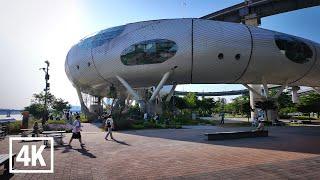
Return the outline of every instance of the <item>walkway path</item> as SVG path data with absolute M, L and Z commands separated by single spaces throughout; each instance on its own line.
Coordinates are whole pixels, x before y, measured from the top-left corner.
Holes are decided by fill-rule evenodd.
M 71 149 L 66 147 L 57 147 L 54 153 L 55 157 L 54 174 L 15 174 L 12 179 L 83 179 L 87 180 L 116 179 L 262 179 L 319 179 L 320 175 L 320 127 L 270 127 L 270 137 L 242 139 L 221 141 L 206 141 L 203 133 L 208 132 L 232 130 L 228 128 L 216 127 L 212 129 L 170 129 L 129 131 L 115 132 L 114 136 L 118 141 L 104 141 L 104 132 L 96 132 L 97 128 L 88 124 L 84 124 L 84 131 L 96 131 L 95 133 L 84 133 L 82 137 L 86 145 L 86 149 L 81 149 L 78 142 L 74 141 Z M 0 154 L 8 153 L 8 137 L 4 141 L 0 141 Z M 23 145 L 31 142 L 20 143 L 16 141 L 13 145 L 13 152 L 17 153 Z M 46 161 L 49 156 L 49 150 L 45 149 L 43 153 Z M 21 163 L 16 163 L 15 168 L 23 168 Z M 66 142 L 70 137 L 69 133 L 64 140 Z
M 85 132 L 102 132 L 102 129 L 98 128 L 101 127 L 101 123 L 97 123 L 93 124 L 89 123 L 81 123 L 82 127 L 82 131 Z

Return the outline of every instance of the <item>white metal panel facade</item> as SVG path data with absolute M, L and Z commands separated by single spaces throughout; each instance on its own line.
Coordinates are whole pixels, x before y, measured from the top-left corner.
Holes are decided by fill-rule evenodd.
M 174 19 L 172 20 L 167 20 L 151 21 L 154 23 L 147 22 L 148 26 L 144 25 L 145 22 L 139 23 L 143 27 L 134 29 L 129 31 L 131 24 L 127 25 L 125 32 L 112 40 L 110 44 L 106 44 L 101 47 L 93 49 L 93 57 L 98 71 L 104 78 L 111 82 L 118 83 L 118 82 L 114 77 L 118 75 L 125 79 L 128 83 L 134 87 L 147 87 L 159 83 L 161 76 L 177 65 L 177 67 L 168 81 L 168 83 L 175 81 L 182 83 L 190 83 L 191 61 L 191 19 Z M 153 40 L 156 39 L 166 39 L 175 42 L 177 45 L 178 50 L 174 56 L 162 63 L 129 66 L 122 63 L 120 59 L 120 56 L 123 50 L 134 44 L 148 40 Z M 107 51 L 99 50 L 99 48 L 109 49 Z
M 305 86 L 311 86 L 320 87 L 320 51 L 320 45 L 314 42 L 308 41 L 311 47 L 312 45 L 316 50 L 314 55 L 316 59 L 315 63 L 312 66 L 310 70 L 304 77 L 297 81 L 292 84 L 296 84 L 299 85 L 303 84 Z
M 263 79 L 269 84 L 282 84 L 287 82 L 291 85 L 319 86 L 320 64 L 320 45 L 308 40 L 260 28 L 238 24 L 198 19 L 171 19 L 169 20 L 158 20 L 127 24 L 114 34 L 107 34 L 108 41 L 97 41 L 87 46 L 82 43 L 87 41 L 82 41 L 71 48 L 66 58 L 65 69 L 68 77 L 74 86 L 79 87 L 81 91 L 92 95 L 107 96 L 110 86 L 116 86 L 118 91 L 124 89 L 120 82 L 116 79 L 116 75 L 122 77 L 134 88 L 148 87 L 157 85 L 165 73 L 176 67 L 166 84 L 175 82 L 179 84 L 198 83 L 232 83 L 261 84 Z M 121 60 L 122 53 L 129 47 L 139 43 L 153 40 L 166 40 L 175 43 L 177 49 L 173 56 L 162 62 L 153 64 L 126 65 Z M 296 62 L 288 58 L 287 54 L 280 50 L 275 40 L 276 35 L 291 37 L 306 44 L 309 48 L 309 55 L 312 50 L 312 56 L 303 62 Z M 98 33 L 107 32 L 109 28 Z M 296 54 L 301 55 L 301 51 Z M 100 36 L 91 36 L 96 38 Z
M 249 30 L 245 25 L 207 20 L 195 19 L 193 25 L 193 60 L 192 83 L 233 83 L 240 78 L 248 64 L 250 58 L 251 48 L 251 38 Z M 223 54 L 223 58 L 219 59 L 219 55 Z M 239 55 L 239 59 L 235 58 Z
M 289 59 L 280 51 L 275 42 L 275 35 L 286 35 L 284 34 L 272 31 L 251 26 L 249 26 L 252 35 L 253 43 L 253 47 L 251 60 L 249 65 L 245 73 L 242 78 L 237 82 L 241 83 L 256 84 L 261 84 L 263 79 L 269 84 L 283 84 L 286 82 L 290 83 L 295 81 L 299 79 L 305 75 L 314 63 L 314 56 L 309 62 L 301 64 L 294 62 Z M 312 49 L 314 53 L 314 49 L 312 48 Z

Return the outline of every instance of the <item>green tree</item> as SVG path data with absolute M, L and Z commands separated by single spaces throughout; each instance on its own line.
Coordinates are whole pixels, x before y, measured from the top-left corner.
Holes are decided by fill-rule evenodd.
M 291 94 L 290 96 L 289 92 L 282 92 L 278 98 L 275 101 L 279 111 L 280 116 L 281 115 L 288 115 L 286 114 L 296 112 L 296 108 L 294 103 L 293 103 L 291 99 Z M 269 93 L 271 97 L 275 95 L 278 92 L 275 90 L 270 90 L 270 93 Z
M 238 114 L 243 115 L 244 115 L 249 118 L 250 116 L 251 111 L 249 97 L 248 95 L 244 95 L 234 98 L 232 102 L 227 104 L 226 104 L 225 108 L 226 112 L 231 113 L 234 115 Z
M 187 108 L 192 109 L 190 110 L 194 110 L 196 108 L 197 104 L 197 99 L 198 101 L 197 97 L 194 92 L 189 92 L 185 97 L 184 95 L 184 99 L 186 103 Z
M 200 114 L 204 115 L 207 114 L 211 114 L 213 109 L 215 106 L 215 100 L 214 102 L 213 98 L 204 98 L 204 96 L 201 100 L 197 100 L 197 105 L 199 113 Z
M 34 117 L 38 119 L 42 118 L 43 115 L 45 111 L 44 103 L 45 101 L 45 95 L 42 91 L 41 93 L 35 94 L 33 94 L 33 98 L 31 100 L 31 105 L 26 107 L 25 106 L 25 110 L 30 112 Z M 64 108 L 65 109 L 70 109 L 71 107 L 68 102 L 60 98 L 57 99 L 54 95 L 49 92 L 48 91 L 47 98 L 47 105 L 48 109 L 53 109 L 56 113 L 58 112 L 62 112 Z
M 220 113 L 225 111 L 226 107 L 225 109 L 226 100 L 223 98 L 218 98 L 215 102 L 215 106 L 213 111 L 216 113 Z
M 32 103 L 31 105 L 24 108 L 25 111 L 29 111 L 29 113 L 33 115 L 35 118 L 40 119 L 42 117 L 44 110 L 44 105 L 39 103 Z
M 312 94 L 305 95 L 300 97 L 300 101 L 298 105 L 297 106 L 297 110 L 303 113 L 309 113 L 309 116 L 311 112 L 317 113 L 319 118 L 320 106 L 320 95 L 316 93 L 310 93 Z
M 175 96 L 174 99 L 175 105 L 178 109 L 182 110 L 187 108 L 187 104 L 184 98 L 177 96 Z M 171 100 L 173 99 L 172 97 Z
M 33 103 L 44 104 L 45 102 L 45 93 L 41 92 L 42 93 L 35 94 L 37 93 L 33 94 L 33 99 L 30 101 Z M 47 106 L 50 107 L 51 107 L 52 104 L 55 100 L 56 99 L 54 95 L 49 92 L 47 94 Z
M 250 100 L 249 95 L 243 95 L 239 97 L 238 96 L 238 101 L 240 106 L 239 110 L 240 110 L 241 115 L 245 115 L 248 119 L 248 121 L 251 114 L 252 108 L 251 110 L 250 104 Z
M 57 99 L 55 99 L 52 103 L 52 109 L 56 111 L 57 112 L 61 112 L 65 109 L 70 109 L 71 107 L 68 102 L 63 100 L 64 99 L 59 98 Z

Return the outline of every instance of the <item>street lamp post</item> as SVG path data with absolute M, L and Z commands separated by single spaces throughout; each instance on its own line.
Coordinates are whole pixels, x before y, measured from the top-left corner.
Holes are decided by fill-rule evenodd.
M 48 119 L 48 115 L 47 104 L 48 103 L 47 100 L 48 93 L 50 86 L 49 82 L 48 84 L 49 76 L 50 78 L 48 71 L 49 73 L 49 66 L 50 64 L 48 60 L 45 61 L 45 62 L 47 66 L 45 67 L 47 68 L 41 68 L 45 73 L 45 81 L 46 83 L 44 91 L 45 91 L 45 95 L 44 110 L 42 120 L 42 124 L 43 126 Z

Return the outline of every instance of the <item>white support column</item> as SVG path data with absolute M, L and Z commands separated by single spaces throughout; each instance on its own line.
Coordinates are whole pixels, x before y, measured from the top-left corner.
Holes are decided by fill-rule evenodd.
M 77 86 L 76 89 L 78 96 L 81 106 L 81 111 L 86 115 L 89 120 L 93 120 L 97 118 L 97 114 L 95 113 L 91 113 L 89 109 L 84 102 L 80 89 Z
M 263 77 L 262 83 L 263 81 L 264 96 L 265 94 L 266 99 L 268 99 L 269 93 L 268 86 L 266 81 Z
M 156 97 L 160 91 L 163 86 L 166 82 L 170 75 L 172 71 L 169 71 L 165 73 L 162 78 L 157 87 L 153 93 L 150 99 L 149 98 L 149 102 L 150 102 L 154 101 Z
M 297 93 L 300 89 L 300 87 L 298 86 L 293 86 L 292 89 L 292 93 L 291 91 L 292 97 L 292 102 L 294 103 L 298 103 L 299 101 L 298 93 Z
M 140 101 L 141 99 L 140 97 L 133 89 L 124 79 L 119 76 L 116 76 L 117 78 L 127 90 L 129 94 L 131 94 L 136 101 Z
M 83 113 L 88 113 L 89 111 L 89 110 L 84 102 L 84 101 L 80 90 L 77 86 L 76 89 L 80 103 L 81 107 L 81 110 L 85 112 Z
M 257 116 L 258 112 L 256 108 L 255 107 L 256 102 L 263 100 L 261 99 L 266 99 L 266 97 L 262 95 L 262 86 L 260 85 L 256 85 L 252 84 L 248 85 L 246 84 L 242 84 L 249 89 L 250 103 L 250 107 L 255 111 L 251 111 L 251 120 L 253 121 L 256 116 Z
M 320 87 L 311 87 L 319 94 L 320 94 Z
M 265 100 L 265 95 L 264 97 L 261 93 L 261 88 L 262 90 L 261 85 L 254 85 L 250 84 L 252 85 L 243 84 L 243 86 L 245 86 L 248 90 L 249 88 L 250 94 L 251 92 L 257 96 L 261 97 L 259 98 L 264 98 Z
M 276 98 L 274 99 L 278 98 L 283 91 L 286 87 L 287 86 L 287 82 L 285 82 L 281 87 L 274 97 L 272 98 Z
M 171 99 L 174 93 L 175 89 L 177 85 L 176 82 L 171 89 L 166 99 L 166 102 L 169 102 Z

